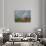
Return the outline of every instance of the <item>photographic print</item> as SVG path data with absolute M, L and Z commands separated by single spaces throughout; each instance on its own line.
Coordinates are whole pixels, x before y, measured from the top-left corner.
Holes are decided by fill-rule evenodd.
M 16 10 L 15 13 L 15 22 L 31 22 L 31 11 L 29 10 Z

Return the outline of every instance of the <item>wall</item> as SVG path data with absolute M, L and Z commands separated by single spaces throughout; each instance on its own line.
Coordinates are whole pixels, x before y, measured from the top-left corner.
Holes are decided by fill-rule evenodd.
M 4 27 L 3 26 L 3 0 L 0 0 L 0 28 Z M 2 32 L 0 29 L 0 34 Z
M 41 3 L 42 0 L 4 0 L 5 4 L 4 2 L 4 11 L 5 9 L 4 14 L 4 25 L 6 28 L 10 28 L 12 30 L 10 31 L 19 32 L 33 32 L 35 28 L 36 28 L 42 25 L 42 14 L 41 9 L 42 11 L 41 6 L 42 1 Z M 23 10 L 31 10 L 31 22 L 29 23 L 16 23 L 14 20 L 14 11 L 18 9 L 19 10 L 23 9 L 21 10 L 25 9 Z
M 43 25 L 42 23 L 43 27 L 43 37 L 46 37 L 46 0 L 43 0 L 43 4 L 42 8 L 43 8 L 42 12 L 42 16 L 43 20 L 42 18 L 43 22 L 42 20 Z

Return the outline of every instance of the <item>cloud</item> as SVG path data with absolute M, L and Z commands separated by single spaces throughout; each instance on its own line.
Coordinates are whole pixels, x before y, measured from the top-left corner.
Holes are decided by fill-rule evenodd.
M 30 18 L 31 16 L 31 11 L 29 10 L 16 10 L 15 15 L 16 18 L 26 18 L 24 17 Z

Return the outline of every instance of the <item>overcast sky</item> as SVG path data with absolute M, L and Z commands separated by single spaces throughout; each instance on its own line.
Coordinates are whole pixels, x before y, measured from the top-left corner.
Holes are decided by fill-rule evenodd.
M 31 11 L 29 10 L 16 10 L 15 13 L 15 17 L 18 18 L 24 18 L 25 17 L 30 18 L 31 16 Z

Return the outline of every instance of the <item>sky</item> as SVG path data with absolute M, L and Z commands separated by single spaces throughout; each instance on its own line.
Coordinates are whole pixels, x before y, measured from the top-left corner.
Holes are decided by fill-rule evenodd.
M 31 11 L 29 10 L 16 10 L 15 13 L 15 18 L 23 18 L 28 17 L 26 18 L 31 18 Z

